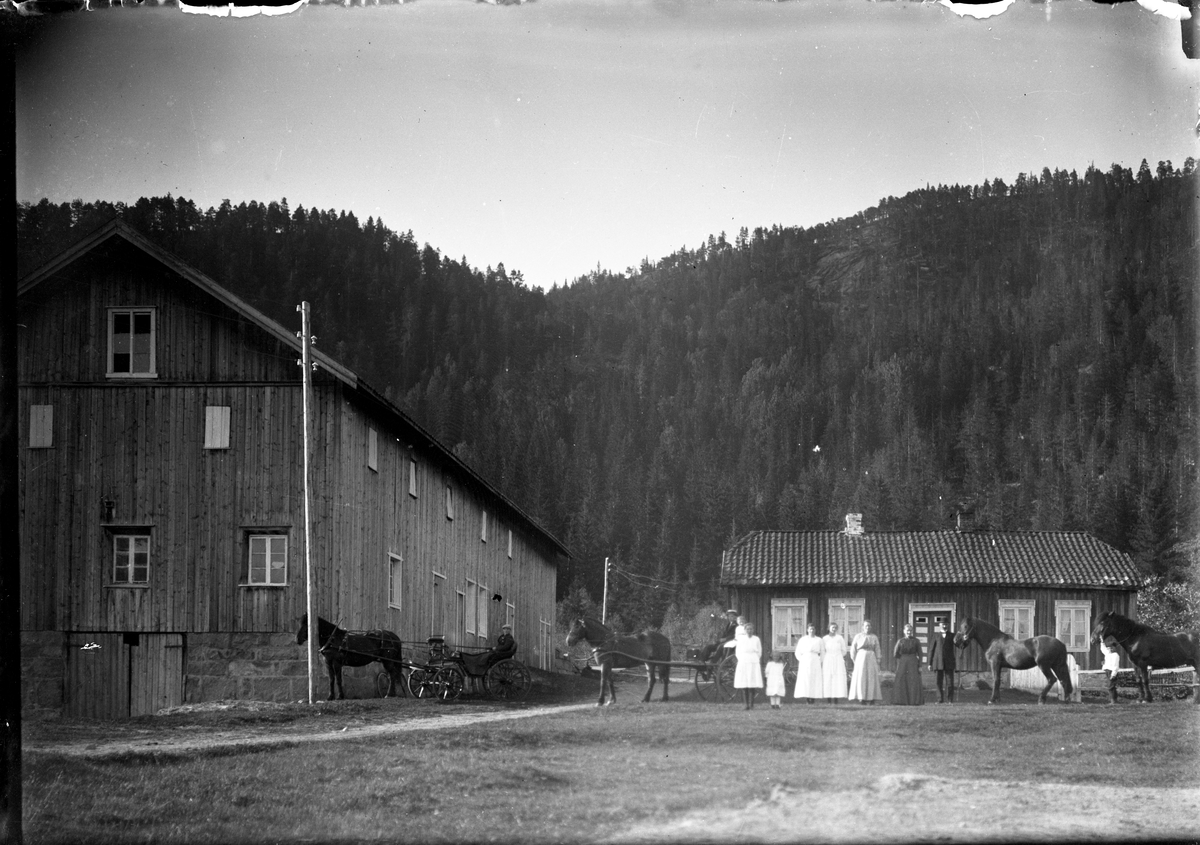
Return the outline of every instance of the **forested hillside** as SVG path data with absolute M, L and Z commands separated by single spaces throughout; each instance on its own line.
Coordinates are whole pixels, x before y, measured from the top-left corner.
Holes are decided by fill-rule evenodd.
M 296 324 L 295 304 L 309 299 L 320 345 L 363 375 L 563 539 L 577 556 L 561 584 L 577 579 L 597 596 L 606 556 L 624 573 L 610 584 L 631 620 L 655 621 L 680 588 L 698 598 L 713 597 L 722 550 L 731 539 L 755 528 L 839 528 L 846 512 L 861 512 L 867 530 L 944 528 L 963 506 L 990 528 L 1087 530 L 1133 555 L 1147 573 L 1180 576 L 1197 531 L 1196 176 L 1191 158 L 1180 172 L 1172 167 L 1049 172 L 970 187 L 927 187 L 845 219 L 810 228 L 778 227 L 709 237 L 704 244 L 622 272 L 599 272 L 545 292 L 501 266 L 480 271 L 369 218 L 269 202 L 202 210 L 183 198 L 152 198 L 127 207 L 101 203 L 22 206 L 19 211 L 22 274 L 116 214 L 285 325 Z

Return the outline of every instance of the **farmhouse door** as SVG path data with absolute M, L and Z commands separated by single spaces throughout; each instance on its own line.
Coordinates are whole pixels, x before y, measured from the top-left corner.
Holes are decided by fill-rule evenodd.
M 912 622 L 914 629 L 914 636 L 920 641 L 923 655 L 923 662 L 927 664 L 929 660 L 929 646 L 932 638 L 936 631 L 936 626 L 940 621 L 946 625 L 947 631 L 951 631 L 951 609 L 913 611 Z
M 151 715 L 164 708 L 182 705 L 183 699 L 183 662 L 184 652 L 182 635 L 177 633 L 159 634 L 138 634 L 136 647 L 131 646 L 129 663 L 130 679 L 129 712 L 131 716 Z

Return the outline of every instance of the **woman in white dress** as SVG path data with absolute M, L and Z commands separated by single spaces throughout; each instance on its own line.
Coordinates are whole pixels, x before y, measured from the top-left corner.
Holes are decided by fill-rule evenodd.
M 744 708 L 748 710 L 753 708 L 755 692 L 763 686 L 763 676 L 761 663 L 762 645 L 760 638 L 755 635 L 753 623 L 746 623 L 744 635 L 736 638 L 735 643 L 736 668 L 734 678 L 734 688 L 743 690 Z
M 848 648 L 845 639 L 838 632 L 838 625 L 832 622 L 829 626 L 829 633 L 823 637 L 824 653 L 822 664 L 824 697 L 834 703 L 847 698 L 848 675 L 846 670 L 845 657 Z
M 796 699 L 805 699 L 810 705 L 815 699 L 824 698 L 822 660 L 825 650 L 823 640 L 815 635 L 815 625 L 809 624 L 805 635 L 799 638 L 794 649 L 798 664 L 797 676 L 794 693 Z
M 880 642 L 877 636 L 871 632 L 870 620 L 863 620 L 861 632 L 855 636 L 851 644 L 851 655 L 854 662 L 853 674 L 851 678 L 849 700 L 854 701 L 862 701 L 873 704 L 882 698 L 878 665 L 878 655 L 880 651 Z

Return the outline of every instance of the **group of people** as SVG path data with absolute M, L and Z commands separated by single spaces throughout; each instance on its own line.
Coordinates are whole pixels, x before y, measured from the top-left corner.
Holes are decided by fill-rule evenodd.
M 821 699 L 835 704 L 846 700 L 873 704 L 883 700 L 879 669 L 880 639 L 871 630 L 870 620 L 864 620 L 860 632 L 847 644 L 836 623 L 831 623 L 825 636 L 817 637 L 815 625 L 809 624 L 805 635 L 798 639 L 794 650 L 798 666 L 793 697 L 811 703 Z M 737 661 L 733 686 L 742 691 L 745 709 L 753 709 L 756 691 L 764 687 L 772 708 L 778 710 L 787 694 L 785 674 L 787 655 L 776 651 L 766 664 L 765 674 L 762 665 L 763 649 L 761 639 L 754 634 L 754 626 L 729 609 L 729 621 L 719 643 L 726 644 L 731 636 Z M 919 705 L 925 703 L 919 665 L 923 654 L 921 642 L 914 635 L 913 626 L 909 623 L 892 651 L 897 663 L 892 704 Z M 939 703 L 954 701 L 955 654 L 952 641 L 943 621 L 939 621 L 930 644 L 929 667 L 935 674 Z M 847 655 L 852 667 L 848 672 Z

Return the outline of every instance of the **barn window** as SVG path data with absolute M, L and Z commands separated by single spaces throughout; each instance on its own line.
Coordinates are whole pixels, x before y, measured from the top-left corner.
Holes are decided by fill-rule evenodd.
M 506 624 L 515 629 L 515 606 L 511 603 L 506 603 L 505 625 Z
M 417 498 L 417 462 L 414 458 L 410 458 L 409 465 L 409 495 L 413 498 Z
M 155 308 L 118 309 L 114 308 L 108 310 L 108 349 L 107 376 L 119 378 L 156 377 L 155 330 Z
M 513 557 L 513 533 L 510 528 L 507 533 L 507 557 L 512 560 Z
M 113 571 L 112 582 L 116 585 L 149 585 L 149 550 L 150 536 L 143 534 L 114 534 L 113 539 Z
M 446 576 L 434 571 L 432 575 L 430 616 L 430 635 L 444 635 L 444 597 L 446 590 Z
M 808 617 L 808 600 L 793 598 L 771 599 L 772 650 L 793 650 L 798 639 L 805 634 Z
M 378 472 L 378 434 L 376 430 L 372 428 L 368 428 L 367 433 L 367 465 L 370 470 Z
M 855 635 L 860 632 L 862 622 L 865 617 L 865 600 L 860 597 L 855 598 L 832 598 L 828 600 L 828 624 L 837 624 L 839 633 L 843 636 L 847 643 L 850 643 Z
M 53 405 L 31 405 L 30 410 L 29 437 L 29 448 L 34 449 L 49 448 L 53 447 Z
M 476 607 L 478 595 L 476 582 L 468 578 L 466 583 L 464 603 L 465 603 L 462 629 L 468 634 L 475 634 L 477 629 L 475 625 L 477 613 Z
M 402 607 L 403 566 L 403 557 L 393 554 L 388 554 L 388 601 L 389 607 L 398 609 Z
M 999 626 L 1003 632 L 1019 640 L 1027 639 L 1033 636 L 1035 605 L 1035 600 L 1000 600 L 998 607 Z
M 446 518 L 452 521 L 455 517 L 453 489 L 448 485 L 445 489 L 445 498 Z
M 481 584 L 477 589 L 477 597 L 476 608 L 477 612 L 476 625 L 477 636 L 482 639 L 486 639 L 488 635 L 489 596 L 490 592 L 486 586 Z
M 1055 601 L 1056 628 L 1058 639 L 1065 643 L 1069 651 L 1087 652 L 1090 648 L 1091 618 L 1091 601 Z
M 231 410 L 229 406 L 206 406 L 205 411 L 205 436 L 204 449 L 228 449 L 230 445 L 230 428 Z
M 287 553 L 288 539 L 286 534 L 250 534 L 248 538 L 248 547 L 249 559 L 247 584 L 251 586 L 284 586 L 287 582 Z
M 487 543 L 488 539 L 488 514 L 486 510 L 483 510 L 481 517 L 481 542 Z

